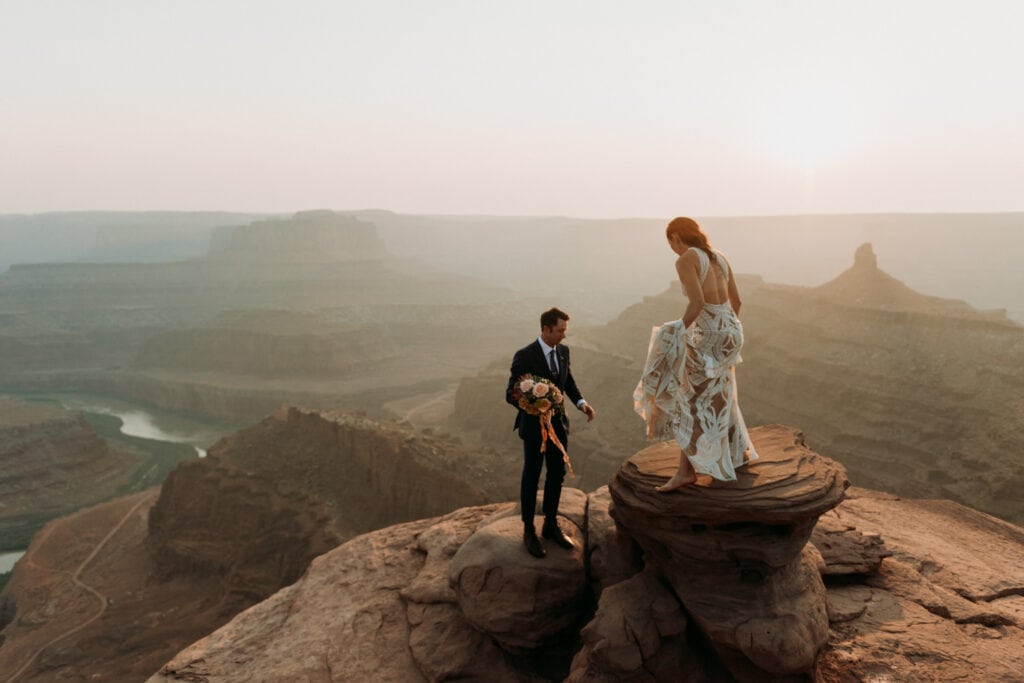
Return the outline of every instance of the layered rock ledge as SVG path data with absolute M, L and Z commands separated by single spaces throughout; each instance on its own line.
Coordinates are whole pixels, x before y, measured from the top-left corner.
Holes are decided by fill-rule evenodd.
M 763 680 L 766 673 L 774 676 L 808 674 L 828 638 L 829 626 L 825 590 L 819 571 L 820 555 L 805 548 L 820 515 L 839 504 L 849 483 L 843 466 L 808 449 L 800 432 L 780 425 L 759 429 L 757 446 L 761 459 L 739 470 L 736 482 L 718 482 L 702 476 L 695 485 L 665 494 L 654 489 L 675 473 L 679 451 L 674 442 L 656 444 L 627 459 L 609 487 L 614 504 L 611 514 L 621 529 L 644 549 L 646 564 L 669 583 L 702 633 L 710 640 L 723 663 L 738 680 Z

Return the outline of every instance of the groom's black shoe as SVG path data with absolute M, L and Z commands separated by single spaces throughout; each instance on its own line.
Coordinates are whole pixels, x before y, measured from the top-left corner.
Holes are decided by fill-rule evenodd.
M 556 520 L 545 520 L 542 530 L 542 536 L 546 539 L 554 541 L 556 545 L 568 550 L 575 548 L 574 542 L 566 535 L 562 531 L 559 527 Z
M 543 558 L 546 556 L 546 552 L 542 546 L 540 541 L 535 531 L 532 527 L 527 527 L 524 531 L 524 543 L 527 550 L 532 556 L 539 558 Z

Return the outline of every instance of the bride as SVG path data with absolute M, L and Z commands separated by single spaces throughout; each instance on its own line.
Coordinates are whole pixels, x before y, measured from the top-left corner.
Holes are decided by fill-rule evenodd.
M 743 331 L 738 316 L 741 302 L 733 273 L 723 254 L 712 249 L 699 225 L 691 218 L 679 217 L 669 222 L 666 231 L 669 246 L 677 255 L 676 268 L 689 303 L 681 320 L 667 322 L 653 331 L 644 372 L 634 394 L 634 407 L 647 424 L 647 438 L 674 437 L 680 448 L 679 471 L 658 491 L 670 491 L 695 483 L 698 472 L 726 482 L 736 479 L 735 469 L 758 458 L 739 409 L 734 366 L 741 362 Z

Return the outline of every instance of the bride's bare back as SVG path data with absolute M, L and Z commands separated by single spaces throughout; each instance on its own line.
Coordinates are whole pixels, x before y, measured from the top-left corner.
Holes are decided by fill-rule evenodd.
M 700 272 L 700 258 L 697 253 L 697 248 L 693 247 L 681 254 L 676 263 L 676 268 L 689 302 L 686 312 L 683 317 L 684 323 L 687 327 L 696 317 L 705 304 L 719 305 L 730 302 L 735 313 L 739 314 L 740 304 L 739 294 L 731 268 L 726 269 L 720 261 L 723 257 L 713 252 L 708 254 L 710 265 L 706 277 L 701 281 L 699 276 Z
M 717 304 L 722 304 L 728 302 L 728 282 L 722 267 L 718 259 L 714 254 L 710 254 L 710 266 L 709 271 L 702 284 L 702 291 L 706 303 Z

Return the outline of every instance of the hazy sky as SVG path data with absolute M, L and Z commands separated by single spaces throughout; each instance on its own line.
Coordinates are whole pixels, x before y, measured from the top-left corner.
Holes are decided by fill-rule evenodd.
M 256 211 L 380 208 L 419 213 L 559 214 L 586 217 L 877 211 L 1024 211 L 1024 5 L 1018 0 L 669 1 L 449 0 L 274 2 L 259 0 L 0 0 L 0 213 L 82 209 L 222 209 Z

